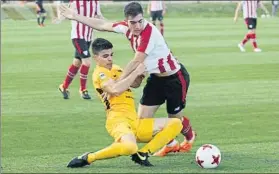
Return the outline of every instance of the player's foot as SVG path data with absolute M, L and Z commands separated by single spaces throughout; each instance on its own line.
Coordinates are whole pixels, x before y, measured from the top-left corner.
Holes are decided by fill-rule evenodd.
M 162 157 L 167 155 L 169 153 L 174 152 L 178 152 L 180 150 L 180 146 L 178 142 L 176 140 L 176 143 L 172 146 L 166 145 L 161 149 L 152 155 L 154 156 L 158 156 Z
M 246 51 L 242 43 L 241 43 L 239 44 L 238 45 L 238 46 L 241 52 L 245 52 Z
M 192 148 L 194 142 L 197 135 L 196 134 L 193 130 L 192 133 L 193 131 L 193 135 L 192 139 L 188 140 L 185 138 L 183 142 L 180 144 L 180 148 L 179 152 L 189 152 Z
M 89 165 L 89 163 L 87 161 L 88 156 L 89 152 L 86 153 L 80 156 L 74 158 L 68 163 L 67 167 L 74 168 L 83 167 L 87 165 Z
M 148 153 L 138 152 L 132 155 L 131 156 L 131 160 L 138 164 L 139 164 L 143 166 L 147 166 L 148 167 L 153 166 L 149 161 L 148 159 L 149 157 Z
M 255 48 L 254 51 L 255 52 L 261 52 L 263 51 L 259 48 Z
M 69 99 L 69 94 L 70 94 L 67 88 L 66 90 L 63 86 L 63 85 L 62 83 L 59 87 L 59 90 L 62 94 L 64 99 Z
M 82 98 L 85 99 L 91 99 L 90 95 L 89 95 L 87 90 L 86 89 L 82 91 L 80 91 L 80 93 Z
M 41 27 L 45 27 L 45 25 L 44 24 L 40 24 Z

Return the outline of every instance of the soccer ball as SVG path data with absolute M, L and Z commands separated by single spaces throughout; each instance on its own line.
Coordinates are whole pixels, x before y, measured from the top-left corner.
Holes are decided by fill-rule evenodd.
M 215 168 L 220 165 L 221 159 L 221 154 L 219 149 L 215 146 L 211 144 L 205 144 L 199 148 L 196 153 L 196 163 L 202 168 L 207 168 L 205 169 L 211 168 Z

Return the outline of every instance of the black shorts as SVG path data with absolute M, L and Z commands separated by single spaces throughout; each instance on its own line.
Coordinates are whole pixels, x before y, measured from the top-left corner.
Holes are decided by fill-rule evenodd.
M 245 22 L 247 26 L 247 27 L 249 30 L 252 29 L 256 29 L 257 23 L 257 18 L 245 18 Z
M 152 21 L 156 21 L 158 19 L 160 21 L 164 20 L 163 19 L 163 14 L 162 16 L 163 12 L 164 11 L 160 10 L 158 11 L 151 11 L 150 16 L 151 14 L 151 19 Z
M 185 108 L 187 92 L 190 84 L 190 77 L 187 71 L 183 65 L 181 63 L 181 69 L 176 73 L 170 76 L 164 77 L 159 77 L 151 74 L 147 79 L 147 83 L 143 90 L 143 95 L 140 101 L 142 105 L 152 106 L 157 105 L 161 105 L 166 102 L 167 108 L 167 112 L 170 114 L 176 114 L 178 113 Z
M 88 58 L 91 57 L 89 49 L 91 44 L 91 42 L 89 41 L 84 40 L 86 39 L 72 39 L 72 42 L 75 48 L 75 53 L 74 57 L 78 59 Z

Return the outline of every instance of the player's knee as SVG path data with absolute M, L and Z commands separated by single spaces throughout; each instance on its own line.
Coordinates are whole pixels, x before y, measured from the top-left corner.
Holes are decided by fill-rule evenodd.
M 136 143 L 128 142 L 123 142 L 122 145 L 123 143 L 122 148 L 121 155 L 130 155 L 136 153 L 138 151 L 138 147 Z
M 90 67 L 91 65 L 91 61 L 90 57 L 88 58 L 83 58 L 82 60 L 82 64 L 87 66 Z

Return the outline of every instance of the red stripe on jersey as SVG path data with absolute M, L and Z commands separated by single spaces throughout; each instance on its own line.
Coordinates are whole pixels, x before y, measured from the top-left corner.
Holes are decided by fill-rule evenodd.
M 79 15 L 80 13 L 80 5 L 79 0 L 76 0 L 76 6 L 78 13 Z M 79 29 L 79 22 L 77 22 L 76 30 L 77 32 L 77 38 L 79 39 L 80 38 Z
M 97 15 L 98 5 L 98 4 L 97 0 L 95 0 L 95 15 Z
M 126 21 L 120 21 L 122 22 L 113 23 L 113 26 L 111 27 L 115 27 L 119 25 L 123 25 L 128 27 L 128 25 Z
M 148 23 L 145 28 L 140 35 L 141 37 L 140 44 L 138 48 L 137 47 L 137 51 L 144 52 L 145 52 L 146 49 L 148 45 L 151 35 L 152 31 L 152 28 Z
M 91 39 L 92 28 L 88 26 L 87 40 L 90 41 Z M 90 0 L 90 8 L 89 17 L 92 17 L 93 11 L 93 4 L 92 0 Z
M 87 16 L 87 4 L 86 0 L 83 0 L 83 15 L 86 16 Z M 88 27 L 84 24 L 82 24 L 82 33 L 84 39 L 85 37 L 85 27 Z
M 127 30 L 126 35 L 126 36 L 129 40 L 130 30 Z
M 175 70 L 176 68 L 176 67 L 173 60 L 171 59 L 171 55 L 170 53 L 167 57 L 167 62 L 169 65 L 171 70 Z

